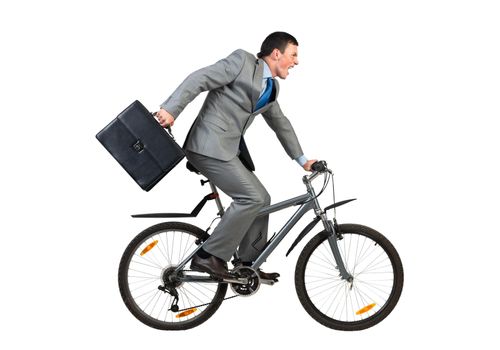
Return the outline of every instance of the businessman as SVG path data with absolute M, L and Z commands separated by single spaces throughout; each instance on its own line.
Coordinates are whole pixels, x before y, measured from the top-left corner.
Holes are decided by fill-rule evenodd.
M 233 201 L 204 245 L 192 259 L 191 269 L 206 272 L 221 278 L 231 278 L 225 265 L 237 248 L 242 264 L 250 265 L 257 257 L 267 242 L 268 216 L 256 218 L 260 209 L 270 204 L 270 195 L 253 172 L 254 168 L 243 138 L 244 134 L 257 115 L 261 114 L 269 126 L 274 132 L 288 155 L 296 160 L 307 172 L 316 160 L 308 160 L 304 154 L 291 124 L 282 111 L 278 103 L 279 85 L 276 77 L 286 79 L 290 70 L 298 64 L 298 41 L 291 35 L 284 32 L 275 32 L 266 37 L 257 56 L 240 49 L 212 65 L 196 71 L 189 75 L 165 102 L 161 104 L 161 108 L 157 115 L 158 120 L 164 128 L 172 124 L 187 105 L 203 91 L 209 91 L 202 107 L 186 139 L 184 148 L 188 161 L 193 165 L 216 186 L 233 199 Z M 259 269 L 258 273 L 261 279 L 277 280 L 279 273 L 267 273 Z

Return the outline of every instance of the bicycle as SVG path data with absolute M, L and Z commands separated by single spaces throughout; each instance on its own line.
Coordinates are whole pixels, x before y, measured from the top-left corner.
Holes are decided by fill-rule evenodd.
M 231 274 L 235 277 L 228 279 L 219 279 L 208 274 L 186 269 L 187 264 L 209 236 L 210 226 L 206 231 L 185 222 L 164 222 L 145 229 L 130 242 L 121 259 L 118 274 L 120 293 L 127 307 L 135 317 L 148 326 L 163 330 L 184 330 L 198 326 L 210 318 L 217 310 L 224 300 L 238 296 L 251 296 L 257 292 L 261 284 L 273 285 L 276 280 L 260 280 L 257 270 L 306 212 L 313 209 L 316 216 L 299 234 L 286 254 L 287 257 L 301 240 L 321 221 L 324 229 L 315 235 L 304 247 L 297 260 L 295 272 L 295 287 L 299 300 L 308 314 L 314 319 L 325 326 L 337 330 L 352 331 L 365 329 L 376 325 L 389 315 L 396 305 L 402 292 L 404 276 L 401 260 L 394 246 L 380 233 L 368 227 L 355 224 L 338 224 L 336 218 L 336 208 L 356 199 L 335 202 L 335 192 L 332 172 L 324 161 L 313 163 L 312 173 L 302 178 L 308 193 L 262 208 L 258 215 L 267 215 L 294 206 L 300 206 L 282 228 L 270 238 L 259 256 L 251 266 L 241 266 L 237 252 L 233 256 Z M 131 215 L 135 217 L 163 218 L 182 217 L 196 217 L 208 200 L 215 200 L 218 208 L 218 217 L 222 217 L 224 210 L 216 188 L 209 180 L 201 180 L 201 184 L 209 183 L 212 191 L 200 201 L 191 213 L 167 213 Z M 322 209 L 318 200 L 331 179 L 334 203 Z M 311 183 L 322 174 L 324 178 L 323 187 L 317 196 Z M 229 284 L 235 295 L 225 299 Z M 328 219 L 327 211 L 334 209 L 333 221 Z M 188 163 L 188 168 L 192 171 L 198 171 Z

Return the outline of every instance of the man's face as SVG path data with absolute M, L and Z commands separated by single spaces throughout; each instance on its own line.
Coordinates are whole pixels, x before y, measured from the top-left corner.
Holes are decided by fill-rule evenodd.
M 282 79 L 286 79 L 289 73 L 289 69 L 293 68 L 296 65 L 298 65 L 298 46 L 288 43 L 284 53 L 282 53 L 277 49 L 275 49 L 277 62 L 275 71 L 273 75 L 280 77 Z

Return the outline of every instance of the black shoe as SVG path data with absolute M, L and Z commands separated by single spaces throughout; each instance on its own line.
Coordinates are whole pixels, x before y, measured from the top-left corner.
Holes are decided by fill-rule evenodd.
M 260 268 L 256 270 L 261 280 L 262 279 L 267 280 L 271 280 L 275 282 L 278 282 L 277 278 L 280 277 L 280 274 L 275 272 L 271 273 L 267 273 L 263 271 Z M 252 263 L 250 262 L 241 262 L 241 265 L 251 267 Z
M 267 280 L 271 280 L 275 282 L 278 282 L 278 277 L 280 277 L 280 274 L 275 272 L 271 273 L 267 273 L 263 271 L 259 268 L 257 271 L 260 278 L 261 279 Z
M 192 257 L 190 268 L 193 270 L 208 273 L 216 277 L 224 279 L 227 278 L 233 278 L 233 276 L 229 273 L 224 265 L 224 261 L 214 256 L 211 256 L 205 259 L 202 258 L 195 254 L 193 258 Z

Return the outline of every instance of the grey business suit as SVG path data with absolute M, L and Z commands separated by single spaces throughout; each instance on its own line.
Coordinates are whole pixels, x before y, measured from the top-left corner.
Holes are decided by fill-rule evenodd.
M 244 167 L 238 157 L 240 139 L 258 114 L 262 114 L 266 122 L 274 131 L 288 155 L 293 159 L 304 155 L 290 122 L 283 114 L 277 101 L 279 86 L 275 79 L 272 94 L 268 104 L 258 110 L 254 110 L 261 91 L 264 61 L 243 50 L 237 50 L 226 58 L 190 74 L 166 101 L 160 106 L 176 118 L 197 95 L 204 91 L 209 91 L 204 103 L 191 129 L 184 146 L 188 160 L 218 187 L 233 199 L 233 202 L 204 246 L 206 251 L 228 262 L 238 245 L 240 257 L 245 261 L 250 261 L 256 258 L 267 239 L 267 217 L 261 217 L 255 220 L 256 215 L 263 206 L 270 204 L 270 197 L 265 188 L 253 173 Z

